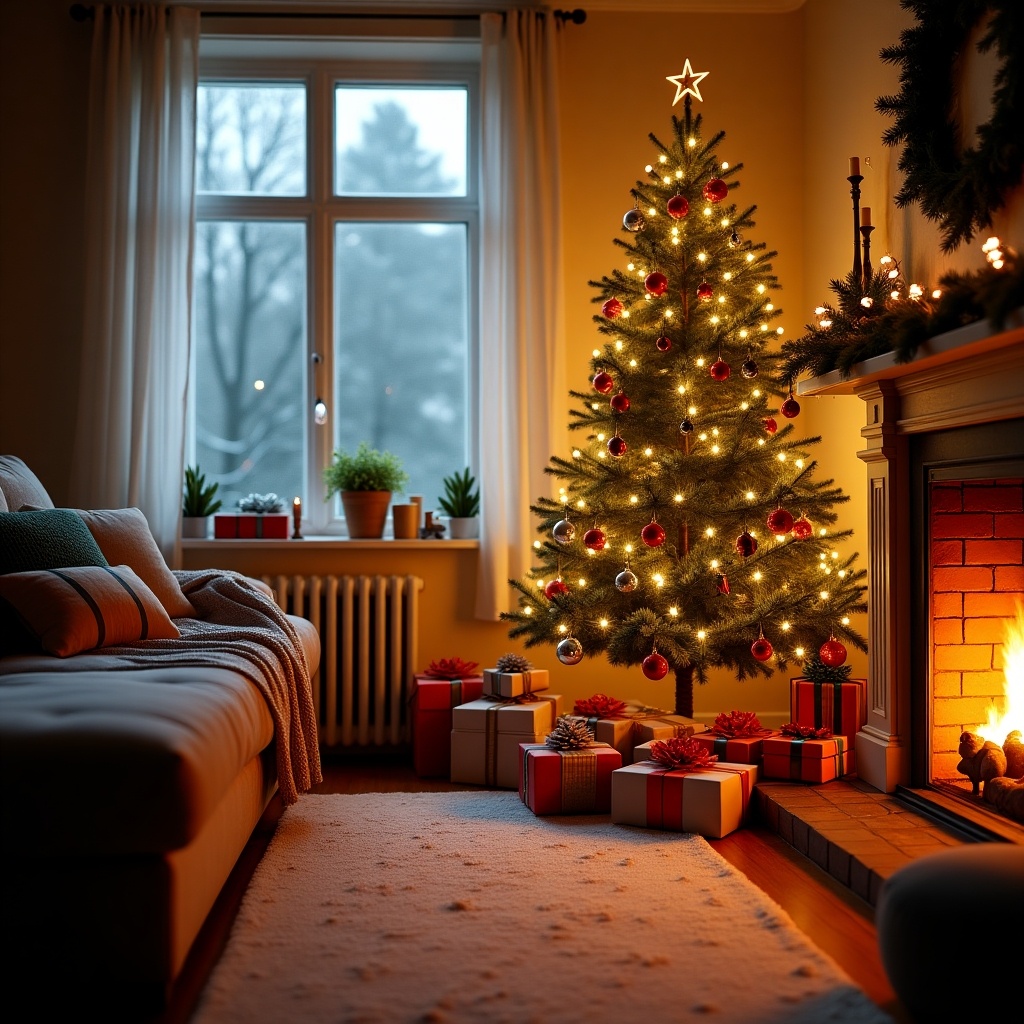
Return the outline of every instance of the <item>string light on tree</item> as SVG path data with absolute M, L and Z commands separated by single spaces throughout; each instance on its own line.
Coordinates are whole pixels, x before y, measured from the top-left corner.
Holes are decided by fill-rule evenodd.
M 829 528 L 829 549 L 849 538 L 833 509 L 845 499 L 829 480 L 818 481 L 807 453 L 817 438 L 796 442 L 779 425 L 792 378 L 780 375 L 773 345 L 783 313 L 774 300 L 778 285 L 767 246 L 757 239 L 752 207 L 736 204 L 743 167 L 725 151 L 724 133 L 704 130 L 702 115 L 695 113 L 697 77 L 688 63 L 683 75 L 672 77 L 681 109 L 665 137 L 650 136 L 653 151 L 637 162 L 646 169 L 630 190 L 632 207 L 643 216 L 643 228 L 623 230 L 621 208 L 590 212 L 605 218 L 613 247 L 626 254 L 607 275 L 591 282 L 598 309 L 591 311 L 597 339 L 584 388 L 571 393 L 570 429 L 582 432 L 573 457 L 551 457 L 549 471 L 565 489 L 576 515 L 594 519 L 592 528 L 568 538 L 566 502 L 542 497 L 532 504 L 547 540 L 533 551 L 533 569 L 514 584 L 520 607 L 503 614 L 512 636 L 553 649 L 562 664 L 576 664 L 584 656 L 606 656 L 618 665 L 631 665 L 653 683 L 674 684 L 676 712 L 693 717 L 693 686 L 709 681 L 716 666 L 745 677 L 764 677 L 784 668 L 798 646 L 818 651 L 831 629 L 847 644 L 867 646 L 847 620 L 864 610 L 862 572 L 854 567 L 854 555 L 818 567 L 817 528 Z M 569 581 L 566 591 L 546 600 L 536 581 Z M 774 650 L 760 622 L 776 631 L 785 620 L 786 643 Z M 790 518 L 763 526 L 778 509 Z M 823 575 L 830 585 L 828 601 L 820 599 Z

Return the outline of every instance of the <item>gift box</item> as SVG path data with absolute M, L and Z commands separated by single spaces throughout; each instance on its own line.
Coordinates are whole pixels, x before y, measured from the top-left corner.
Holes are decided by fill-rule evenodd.
M 613 771 L 621 767 L 621 753 L 606 743 L 593 743 L 588 747 L 566 750 L 553 749 L 546 744 L 520 743 L 520 798 L 536 815 L 608 813 L 611 803 L 611 776 Z
M 465 703 L 452 710 L 450 781 L 491 786 L 519 790 L 519 743 L 541 743 L 552 729 L 556 718 L 561 714 L 562 696 L 543 692 L 535 701 L 500 700 L 486 697 Z
M 483 676 L 477 675 L 461 679 L 444 679 L 423 675 L 415 675 L 413 681 L 410 696 L 414 772 L 421 777 L 449 777 L 451 762 L 452 709 L 457 706 L 480 698 L 483 691 Z
M 290 513 L 239 513 L 215 513 L 214 518 L 214 538 L 219 539 L 288 539 Z
M 718 762 L 706 768 L 693 771 L 671 770 L 649 762 L 627 765 L 612 772 L 611 820 L 616 823 L 698 834 L 711 838 L 721 838 L 740 827 L 748 811 L 752 791 L 758 775 L 758 767 L 750 765 Z
M 626 701 L 624 712 L 613 717 L 575 715 L 569 716 L 586 722 L 594 735 L 596 741 L 607 743 L 619 751 L 626 766 L 635 760 L 633 751 L 637 743 L 655 739 L 666 739 L 674 735 L 680 735 L 689 726 L 695 731 L 703 731 L 704 725 L 689 718 L 671 715 L 667 712 L 647 707 L 638 701 Z
M 485 669 L 483 675 L 485 694 L 507 697 L 514 697 L 546 689 L 550 686 L 548 669 L 531 669 L 520 672 L 504 672 L 497 669 Z
M 763 743 L 762 764 L 763 777 L 822 783 L 841 777 L 852 772 L 853 755 L 846 736 L 834 736 L 822 739 L 793 737 L 780 735 L 766 738 Z
M 721 736 L 709 731 L 694 735 L 693 739 L 710 753 L 716 755 L 720 761 L 756 765 L 761 761 L 765 736 L 745 737 L 733 737 Z
M 791 679 L 791 720 L 800 725 L 831 730 L 837 736 L 853 737 L 867 721 L 866 679 L 854 680 L 848 679 L 841 682 L 816 682 L 803 678 Z

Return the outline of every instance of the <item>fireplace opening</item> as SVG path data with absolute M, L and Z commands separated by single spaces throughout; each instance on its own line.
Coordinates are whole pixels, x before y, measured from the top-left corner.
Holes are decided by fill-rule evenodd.
M 912 784 L 938 795 L 949 813 L 992 829 L 998 837 L 1024 840 L 1024 456 L 1019 439 L 1024 436 L 1024 421 L 1019 420 L 932 433 L 915 439 L 911 447 L 912 481 L 912 536 L 917 537 L 912 606 Z

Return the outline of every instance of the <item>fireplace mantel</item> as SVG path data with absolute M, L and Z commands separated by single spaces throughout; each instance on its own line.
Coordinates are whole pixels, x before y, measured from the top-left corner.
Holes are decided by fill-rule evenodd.
M 890 352 L 856 365 L 848 376 L 836 371 L 798 383 L 798 396 L 855 395 L 866 403 L 866 423 L 861 432 L 867 446 L 857 455 L 867 466 L 868 524 L 868 718 L 855 740 L 859 777 L 883 793 L 911 784 L 911 652 L 910 643 L 911 595 L 910 436 L 1024 417 L 1024 309 L 1018 309 L 998 333 L 986 322 L 978 322 L 936 337 L 920 347 L 912 360 L 900 364 Z

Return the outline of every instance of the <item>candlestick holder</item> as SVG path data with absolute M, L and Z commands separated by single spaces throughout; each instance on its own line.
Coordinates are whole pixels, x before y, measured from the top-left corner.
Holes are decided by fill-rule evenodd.
M 290 539 L 296 540 L 303 539 L 301 532 L 301 505 L 298 504 L 298 498 L 293 505 L 293 532 Z
M 850 174 L 847 179 L 851 184 L 850 192 L 852 201 L 853 223 L 853 273 L 856 280 L 863 280 L 863 276 L 860 245 L 858 235 L 860 228 L 860 216 L 859 212 L 861 191 L 859 186 L 864 177 L 859 174 Z
M 874 225 L 860 225 L 859 230 L 862 237 L 863 255 L 863 285 L 865 292 L 869 289 L 873 274 L 870 256 L 870 234 L 874 229 Z

